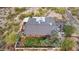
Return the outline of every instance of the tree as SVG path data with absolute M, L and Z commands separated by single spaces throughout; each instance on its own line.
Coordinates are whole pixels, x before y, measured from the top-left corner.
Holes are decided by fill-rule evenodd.
M 16 14 L 18 14 L 26 10 L 25 8 L 20 8 L 16 7 L 15 10 Z
M 76 8 L 72 8 L 71 11 L 72 15 L 76 16 L 78 12 L 78 9 Z
M 55 11 L 56 13 L 65 14 L 65 8 L 55 8 Z
M 73 50 L 73 47 L 75 47 L 75 43 L 74 40 L 70 39 L 71 38 L 66 38 L 66 40 L 65 38 L 61 44 L 61 50 L 66 51 Z
M 35 11 L 34 14 L 34 16 L 41 16 L 41 15 L 39 11 Z
M 75 28 L 73 26 L 69 25 L 65 25 L 63 29 L 64 32 L 66 36 L 70 36 L 75 32 Z
M 14 31 L 12 32 L 7 35 L 6 34 L 5 40 L 6 44 L 11 45 L 13 45 L 16 41 L 16 33 Z
M 31 17 L 35 14 L 32 12 L 28 12 L 25 14 L 21 14 L 19 18 L 19 19 L 23 19 L 22 20 L 27 17 Z
M 45 8 L 40 8 L 34 12 L 34 16 L 44 16 L 47 11 L 47 9 Z

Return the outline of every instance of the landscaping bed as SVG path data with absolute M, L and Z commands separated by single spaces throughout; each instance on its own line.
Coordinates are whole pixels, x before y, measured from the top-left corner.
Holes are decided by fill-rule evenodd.
M 60 41 L 59 39 L 54 39 L 52 40 L 48 38 L 44 37 L 25 37 L 23 38 L 24 37 L 18 39 L 20 40 L 17 40 L 16 47 L 17 48 L 52 48 L 59 47 Z

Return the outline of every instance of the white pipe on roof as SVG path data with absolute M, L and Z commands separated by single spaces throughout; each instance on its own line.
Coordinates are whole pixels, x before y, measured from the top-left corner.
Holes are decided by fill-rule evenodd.
M 52 26 L 52 23 L 49 23 L 50 26 Z
M 38 22 L 40 22 L 40 20 L 43 22 L 45 22 L 45 17 L 32 17 L 37 19 L 35 20 Z

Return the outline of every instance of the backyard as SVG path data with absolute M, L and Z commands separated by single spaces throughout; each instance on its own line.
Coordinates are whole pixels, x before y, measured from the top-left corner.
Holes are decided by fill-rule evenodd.
M 59 47 L 60 46 L 60 40 L 59 39 L 50 39 L 50 38 L 46 38 L 46 37 L 25 37 L 24 39 L 23 38 L 18 40 L 17 45 L 16 45 L 16 48 L 20 47 L 21 48 L 25 47 L 25 48 L 52 48 L 52 47 Z M 23 41 L 23 40 L 25 40 Z M 18 44 L 19 43 L 19 44 Z M 23 44 L 22 44 L 23 43 Z

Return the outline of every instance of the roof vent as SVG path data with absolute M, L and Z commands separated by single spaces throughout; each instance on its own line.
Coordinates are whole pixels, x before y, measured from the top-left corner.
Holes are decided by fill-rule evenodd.
M 38 23 L 40 24 L 40 20 Z
M 49 23 L 50 26 L 52 26 L 52 23 Z
M 45 22 L 45 17 L 41 17 L 40 21 L 41 20 L 43 22 Z

